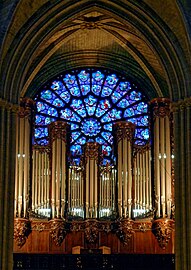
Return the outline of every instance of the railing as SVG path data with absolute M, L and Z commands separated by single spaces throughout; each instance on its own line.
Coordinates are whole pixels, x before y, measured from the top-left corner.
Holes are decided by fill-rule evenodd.
M 47 270 L 51 269 L 58 270 L 64 269 L 65 270 L 75 270 L 79 269 L 90 270 L 90 269 L 95 270 L 101 269 L 110 270 L 112 269 L 117 270 L 145 270 L 143 269 L 152 270 L 157 270 L 161 269 L 166 270 L 175 270 L 175 256 L 172 254 L 148 254 L 150 255 L 142 254 L 114 254 L 110 255 L 94 254 L 89 253 L 89 254 L 76 255 L 52 254 L 14 254 L 14 270 L 18 270 L 22 269 L 27 270 Z

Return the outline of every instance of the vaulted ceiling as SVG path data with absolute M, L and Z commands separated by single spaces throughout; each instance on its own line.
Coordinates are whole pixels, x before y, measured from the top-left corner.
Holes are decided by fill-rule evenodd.
M 0 97 L 16 103 L 21 96 L 33 96 L 38 89 L 48 80 L 66 70 L 84 66 L 93 66 L 112 69 L 117 71 L 139 84 L 149 97 L 164 96 L 169 97 L 174 100 L 190 95 L 191 55 L 189 33 L 185 12 L 181 13 L 183 7 L 188 13 L 189 7 L 185 2 L 178 4 L 175 0 L 169 1 L 164 0 L 156 1 L 151 0 L 137 1 L 115 0 L 109 1 L 99 0 L 95 1 L 87 0 L 76 1 L 44 0 L 30 0 L 10 1 L 2 0 L 1 6 L 1 38 L 2 42 L 1 51 L 1 76 L 2 80 Z

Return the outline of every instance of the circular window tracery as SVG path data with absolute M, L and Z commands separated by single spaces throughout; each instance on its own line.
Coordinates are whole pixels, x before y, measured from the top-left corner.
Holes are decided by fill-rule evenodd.
M 74 162 L 79 163 L 79 157 L 82 152 L 82 146 L 88 141 L 94 141 L 102 144 L 102 152 L 104 156 L 104 163 L 110 162 L 112 155 L 112 147 L 113 141 L 112 128 L 112 124 L 117 121 L 125 120 L 136 124 L 135 137 L 135 144 L 141 146 L 145 145 L 149 141 L 148 116 L 148 108 L 147 99 L 137 87 L 124 78 L 109 71 L 88 68 L 90 69 L 75 70 L 61 75 L 42 88 L 35 97 L 36 105 L 36 110 L 34 136 L 34 144 L 41 145 L 48 145 L 48 124 L 54 121 L 59 120 L 68 121 L 71 125 L 71 155 Z

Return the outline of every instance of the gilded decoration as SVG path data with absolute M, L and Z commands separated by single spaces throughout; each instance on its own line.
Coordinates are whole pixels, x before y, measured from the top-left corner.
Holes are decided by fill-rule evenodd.
M 53 122 L 49 125 L 48 130 L 49 128 L 49 133 L 51 136 L 51 142 L 52 142 L 57 139 L 59 139 L 63 140 L 66 144 L 67 140 L 67 134 L 69 130 L 69 126 L 67 122 L 60 121 L 56 121 L 54 122 Z
M 133 139 L 133 137 L 135 129 L 135 125 L 133 123 L 124 121 L 120 121 L 122 122 L 118 122 L 114 124 L 114 129 L 117 142 L 118 144 L 120 140 L 121 142 L 121 140 L 126 138 L 128 141 L 132 141 Z
M 95 221 L 87 220 L 85 223 L 85 237 L 88 243 L 95 243 L 97 241 L 98 237 L 99 230 L 98 225 L 99 224 Z
M 177 102 L 173 102 L 172 105 L 172 110 L 173 112 L 177 112 L 191 106 L 191 97 L 187 97 L 187 98 L 182 99 L 184 100 L 178 100 Z
M 50 225 L 50 235 L 57 246 L 60 246 L 62 243 L 65 237 L 67 232 L 66 231 L 66 222 L 64 220 L 60 219 L 53 219 L 49 221 Z
M 121 242 L 125 245 L 127 245 L 130 241 L 131 240 L 134 233 L 133 225 L 134 223 L 132 220 L 128 219 L 122 219 L 124 218 L 117 220 L 117 227 L 116 234 Z
M 99 157 L 101 153 L 101 151 L 100 144 L 99 144 L 95 142 L 88 142 L 87 144 L 86 142 L 85 151 L 85 159 L 87 160 L 88 158 L 93 159 L 95 159 L 98 164 L 99 160 Z
M 171 108 L 170 107 L 171 103 L 170 99 L 166 98 L 157 98 L 153 99 L 150 103 L 152 108 L 153 114 L 153 118 L 155 119 L 156 117 L 163 118 L 166 116 L 170 116 L 170 112 Z
M 18 104 L 14 104 L 10 102 L 9 102 L 6 100 L 0 98 L 0 107 L 1 107 L 5 109 L 9 110 L 16 113 L 20 110 L 20 106 Z
M 172 232 L 174 229 L 174 221 L 169 219 L 159 219 L 154 221 L 152 227 L 153 232 L 159 244 L 159 245 L 162 249 L 166 249 L 167 246 L 172 236 Z
M 31 231 L 31 227 L 30 222 L 28 219 L 20 218 L 16 218 L 14 221 L 14 238 L 17 245 L 20 249 L 26 242 L 27 238 Z
M 32 99 L 28 98 L 22 98 L 20 101 L 20 108 L 18 114 L 20 118 L 25 118 L 23 117 L 29 116 L 31 115 L 31 111 L 34 109 L 35 103 Z

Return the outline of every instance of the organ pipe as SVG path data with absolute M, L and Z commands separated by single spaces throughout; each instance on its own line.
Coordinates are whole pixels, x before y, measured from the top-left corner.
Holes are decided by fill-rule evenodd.
M 28 217 L 29 201 L 30 171 L 31 160 L 30 157 L 30 152 L 31 140 L 30 142 L 31 134 L 31 119 L 32 111 L 34 106 L 34 102 L 30 99 L 24 98 L 21 101 L 21 105 L 17 116 L 16 129 L 16 162 L 15 185 L 15 196 L 14 213 L 15 217 L 24 218 Z
M 121 217 L 128 218 L 126 217 L 131 218 L 132 198 L 132 143 L 135 127 L 135 125 L 130 122 L 125 122 L 121 121 L 123 122 L 117 122 L 114 126 L 114 134 L 117 145 L 117 159 L 118 181 L 118 202 L 119 216 Z
M 66 190 L 67 164 L 66 159 L 67 153 L 67 143 L 68 139 L 69 127 L 67 123 L 61 121 L 57 121 L 52 123 L 49 126 L 49 130 L 51 147 L 52 167 L 52 173 L 51 177 L 52 177 L 51 183 L 52 185 L 51 200 L 52 218 L 57 218 L 64 217 L 64 214 L 66 210 Z
M 155 189 L 156 195 L 155 193 L 156 207 L 156 218 L 165 217 L 171 218 L 171 208 L 172 194 L 171 187 L 172 183 L 171 176 L 171 155 L 170 132 L 170 100 L 165 98 L 157 98 L 151 101 L 152 113 L 153 122 L 154 156 L 154 172 L 155 170 L 154 179 Z
M 86 207 L 86 218 L 97 218 L 98 216 L 98 188 L 99 166 L 99 162 L 101 153 L 101 149 L 99 144 L 98 143 L 88 142 L 90 143 L 86 143 L 85 148 L 85 177 L 86 183 L 85 181 L 86 188 L 85 186 L 86 198 L 86 203 L 85 201 Z M 106 189 L 105 192 L 106 194 Z

